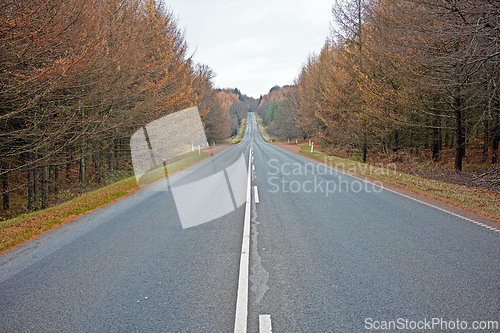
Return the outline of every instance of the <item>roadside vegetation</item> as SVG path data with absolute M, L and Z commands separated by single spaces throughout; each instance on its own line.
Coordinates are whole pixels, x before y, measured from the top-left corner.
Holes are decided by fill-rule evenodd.
M 241 121 L 241 125 L 238 134 L 234 137 L 233 138 L 228 140 L 228 143 L 232 144 L 236 144 L 240 143 L 243 137 L 246 130 L 246 124 L 247 118 L 245 118 Z
M 256 114 L 256 118 L 260 134 L 265 142 L 271 142 L 272 140 L 272 139 L 268 133 L 265 126 L 264 125 L 262 118 L 260 115 Z

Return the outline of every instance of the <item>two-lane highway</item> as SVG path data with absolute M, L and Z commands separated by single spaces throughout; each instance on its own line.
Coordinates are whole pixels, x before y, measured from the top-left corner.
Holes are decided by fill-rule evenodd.
M 442 325 L 471 324 L 477 321 L 499 321 L 500 308 L 500 234 L 434 208 L 351 177 L 263 142 L 253 113 L 249 113 L 245 136 L 241 143 L 184 171 L 171 176 L 169 182 L 161 181 L 146 187 L 128 197 L 47 234 L 0 257 L 0 332 L 230 332 L 234 331 L 238 300 L 246 306 L 249 332 L 267 331 L 280 332 L 359 332 L 394 322 L 408 325 L 408 331 L 424 331 L 412 326 L 434 319 L 442 319 L 434 331 L 445 331 Z M 186 225 L 180 207 L 191 200 L 189 192 L 176 193 L 176 188 L 194 189 L 191 196 L 204 205 L 193 205 L 194 219 L 218 214 L 208 210 L 231 212 L 205 223 Z M 249 189 L 250 232 L 248 276 L 240 276 L 245 216 L 245 195 Z M 207 205 L 210 200 L 230 194 L 229 206 Z M 248 284 L 248 299 L 239 299 L 239 286 L 246 277 Z M 242 155 L 246 167 L 230 167 L 238 164 Z M 251 178 L 250 189 L 242 178 L 246 180 L 248 170 Z

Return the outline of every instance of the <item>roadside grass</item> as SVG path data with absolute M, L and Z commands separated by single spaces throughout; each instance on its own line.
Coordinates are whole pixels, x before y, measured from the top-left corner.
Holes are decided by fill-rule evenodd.
M 246 130 L 246 124 L 247 118 L 246 118 L 242 120 L 242 123 L 238 134 L 235 139 L 236 142 L 234 143 L 239 143 L 242 139 Z
M 259 131 L 262 137 L 265 142 L 272 142 L 272 140 L 268 133 L 267 132 L 263 123 L 262 117 L 256 114 L 256 117 L 258 125 Z
M 363 163 L 358 161 L 327 155 L 321 152 L 316 152 L 311 153 L 307 143 L 300 146 L 300 153 L 318 160 L 326 164 L 342 171 L 346 171 L 366 178 L 370 180 L 379 181 L 387 185 L 398 188 L 459 208 L 495 221 L 500 221 L 500 193 L 492 191 L 443 182 L 436 180 L 415 176 L 398 171 L 396 163 L 383 166 L 375 166 Z
M 244 135 L 246 128 L 246 122 L 247 118 L 243 119 L 238 134 L 232 138 L 227 139 L 225 143 L 228 144 L 238 144 L 242 139 Z
M 74 199 L 53 207 L 40 211 L 20 215 L 12 219 L 0 222 L 0 254 L 4 253 L 18 245 L 22 244 L 52 229 L 73 221 L 76 217 L 102 207 L 132 193 L 139 188 L 135 176 L 133 176 L 94 191 L 88 192 Z M 210 155 L 206 152 L 199 153 L 195 152 L 188 155 L 181 160 L 167 165 L 167 171 L 171 174 L 184 169 L 204 159 Z M 163 168 L 151 172 L 155 176 L 146 178 L 145 184 L 149 184 L 162 178 L 165 176 Z

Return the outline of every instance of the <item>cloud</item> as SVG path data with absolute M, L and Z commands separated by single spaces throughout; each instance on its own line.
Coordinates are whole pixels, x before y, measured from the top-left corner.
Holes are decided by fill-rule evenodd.
M 210 1 L 192 0 L 173 0 L 165 3 L 179 18 L 179 27 L 186 30 L 186 36 L 191 52 L 195 52 L 194 60 L 209 65 L 217 74 L 215 85 L 222 88 L 229 87 L 237 87 L 244 93 L 254 97 L 267 93 L 272 86 L 291 84 L 309 55 L 320 50 L 329 34 L 332 0 L 267 0 L 246 1 L 242 0 L 214 0 Z

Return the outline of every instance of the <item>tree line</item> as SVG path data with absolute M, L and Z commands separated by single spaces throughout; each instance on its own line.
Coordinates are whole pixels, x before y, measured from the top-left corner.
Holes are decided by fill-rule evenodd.
M 254 111 L 257 107 L 257 100 L 256 100 L 241 93 L 241 91 L 237 88 L 232 89 L 217 89 L 219 98 L 221 102 L 222 107 L 229 115 L 229 123 L 230 135 L 233 136 L 237 135 L 239 129 L 243 119 L 246 118 L 247 111 Z
M 148 123 L 165 115 L 192 106 L 198 106 L 209 142 L 220 142 L 227 138 L 238 124 L 232 123 L 228 108 L 213 86 L 214 73 L 208 66 L 196 64 L 188 53 L 188 45 L 172 13 L 157 0 L 6 0 L 0 6 L 0 175 L 2 187 L 2 209 L 14 215 L 20 212 L 46 208 L 60 197 L 61 188 L 82 191 L 91 183 L 105 184 L 110 175 L 131 175 L 129 138 L 135 131 Z M 12 193 L 21 194 L 24 198 L 13 206 Z
M 321 141 L 323 145 L 348 147 L 359 152 L 366 163 L 370 151 L 377 150 L 386 151 L 402 149 L 428 151 L 431 159 L 439 160 L 443 149 L 454 149 L 454 169 L 461 172 L 467 149 L 481 150 L 481 162 L 494 164 L 499 162 L 500 119 L 500 6 L 498 1 L 490 0 L 336 0 L 332 10 L 333 17 L 331 32 L 319 54 L 310 57 L 303 66 L 292 90 L 292 105 L 286 110 L 306 135 Z
M 297 126 L 298 108 L 299 110 L 297 90 L 295 86 L 285 86 L 283 87 L 275 86 L 270 89 L 269 93 L 261 97 L 258 109 L 257 110 L 258 114 L 261 115 L 263 123 L 266 127 L 267 132 L 272 136 L 282 141 L 285 140 L 295 139 L 299 137 L 304 137 L 304 131 Z

